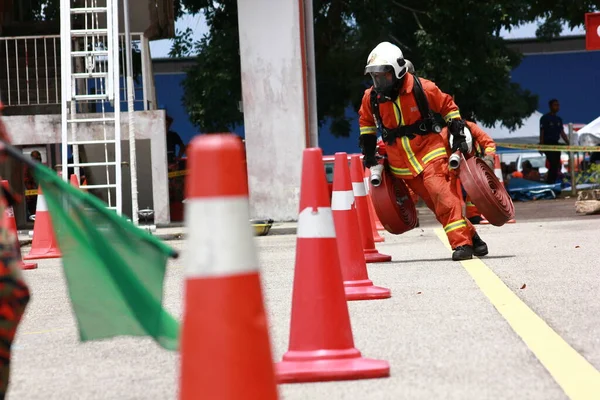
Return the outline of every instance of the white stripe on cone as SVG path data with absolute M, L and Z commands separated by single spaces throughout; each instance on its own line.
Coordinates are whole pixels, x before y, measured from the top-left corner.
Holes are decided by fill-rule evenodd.
M 353 192 L 354 192 L 354 196 L 358 197 L 363 196 L 363 197 L 366 196 L 366 191 L 364 182 L 360 181 L 362 182 L 352 182 Z
M 365 188 L 367 195 L 369 192 L 370 185 L 369 178 L 369 177 L 364 177 L 363 181 L 364 181 Z
M 44 195 L 42 194 L 40 195 L 38 195 L 36 205 L 36 212 L 47 212 L 48 210 Z
M 335 211 L 344 211 L 351 210 L 352 206 L 354 202 L 354 195 L 352 189 L 347 191 L 333 191 L 332 194 L 331 209 Z
M 186 276 L 192 278 L 197 278 L 238 275 L 258 271 L 258 264 L 249 213 L 248 197 L 194 198 L 189 198 L 186 204 L 185 221 L 188 232 L 188 259 L 185 270 Z
M 298 219 L 297 236 L 299 238 L 336 238 L 332 211 L 330 207 L 319 207 L 314 212 L 312 206 L 300 211 Z
M 494 171 L 496 176 L 499 180 L 501 182 L 503 182 L 502 174 L 501 169 L 497 169 L 497 167 Z

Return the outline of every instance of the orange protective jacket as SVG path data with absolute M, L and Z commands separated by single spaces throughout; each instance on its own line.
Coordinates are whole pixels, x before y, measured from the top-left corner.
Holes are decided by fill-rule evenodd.
M 469 121 L 465 121 L 467 126 L 471 132 L 473 139 L 473 151 L 477 154 L 484 155 L 493 155 L 496 151 L 496 147 L 495 143 L 491 137 L 482 129 L 478 125 L 474 123 Z M 449 143 L 449 135 L 447 127 L 444 127 L 440 133 L 446 145 L 447 152 L 450 153 L 451 151 Z
M 407 137 L 397 138 L 395 144 L 385 146 L 391 171 L 397 176 L 403 179 L 411 179 L 420 174 L 429 163 L 440 158 L 448 158 L 448 153 L 446 147 L 446 143 L 439 134 L 432 133 L 427 135 L 416 135 L 412 140 Z M 388 128 L 393 129 L 400 125 L 410 125 L 422 119 L 413 92 L 414 78 L 413 74 L 407 74 L 403 85 L 397 98 L 394 103 L 390 102 L 381 103 L 379 108 L 383 124 Z M 459 109 L 450 95 L 442 92 L 433 82 L 423 78 L 419 78 L 431 110 L 442 115 L 446 121 L 460 117 Z M 360 134 L 378 134 L 370 103 L 371 87 L 365 91 L 359 113 Z

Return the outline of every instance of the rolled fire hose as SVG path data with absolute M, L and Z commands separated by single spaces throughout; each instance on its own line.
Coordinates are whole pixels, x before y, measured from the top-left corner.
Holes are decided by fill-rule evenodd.
M 455 153 L 450 156 L 449 163 L 451 168 L 457 164 L 451 161 L 458 158 L 459 177 L 462 185 L 469 196 L 472 202 L 486 219 L 494 226 L 501 226 L 510 220 L 514 218 L 515 214 L 514 206 L 511 198 L 504 186 L 495 175 L 494 170 L 489 167 L 486 162 L 477 157 L 471 157 L 466 160 L 462 154 Z
M 410 196 L 408 189 L 402 180 L 395 179 L 391 173 L 381 165 L 380 169 L 376 167 L 371 168 L 370 193 L 375 211 L 380 221 L 386 230 L 393 234 L 400 234 L 408 231 L 414 228 L 418 221 L 416 208 Z

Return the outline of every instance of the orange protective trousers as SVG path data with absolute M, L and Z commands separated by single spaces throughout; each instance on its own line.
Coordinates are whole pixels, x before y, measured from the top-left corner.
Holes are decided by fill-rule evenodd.
M 472 202 L 469 196 L 467 195 L 465 200 L 466 204 L 466 216 L 467 218 L 478 217 L 476 216 L 483 217 L 477 208 Z
M 457 186 L 449 174 L 447 158 L 440 158 L 426 165 L 423 172 L 411 179 L 404 180 L 408 187 L 424 200 L 429 209 L 433 211 L 438 221 L 443 227 L 452 249 L 464 245 L 472 245 L 472 238 L 476 232 L 472 224 L 463 216 L 461 199 L 457 190 Z

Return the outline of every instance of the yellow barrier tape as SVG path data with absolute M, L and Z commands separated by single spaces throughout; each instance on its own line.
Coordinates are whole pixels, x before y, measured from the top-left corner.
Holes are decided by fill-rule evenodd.
M 187 170 L 181 170 L 177 171 L 173 171 L 168 173 L 168 177 L 170 178 L 175 177 L 187 175 Z
M 26 190 L 25 192 L 25 196 L 34 196 L 38 194 L 38 190 L 36 189 L 32 190 Z
M 600 152 L 600 146 L 578 146 L 556 145 L 525 144 L 500 143 L 498 141 L 496 144 L 497 147 L 502 147 L 516 149 L 524 149 L 533 150 L 550 151 L 573 152 Z

